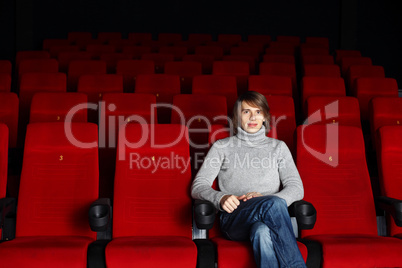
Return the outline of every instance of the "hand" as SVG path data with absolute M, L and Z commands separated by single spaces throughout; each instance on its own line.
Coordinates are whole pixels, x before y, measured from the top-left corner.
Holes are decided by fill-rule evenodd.
M 244 201 L 246 201 L 254 197 L 259 197 L 263 195 L 257 192 L 250 192 L 246 194 L 243 200 Z
M 239 196 L 231 195 L 226 195 L 224 196 L 223 196 L 220 202 L 221 207 L 226 211 L 226 212 L 231 213 L 240 205 L 240 201 L 238 200 L 244 200 L 246 197 L 246 195 Z

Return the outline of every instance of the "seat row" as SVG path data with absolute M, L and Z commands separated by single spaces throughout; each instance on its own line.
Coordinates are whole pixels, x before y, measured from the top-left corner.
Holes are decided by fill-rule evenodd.
M 2 238 L 11 240 L 0 243 L 0 253 L 2 264 L 8 267 L 38 266 L 45 267 L 129 267 L 143 265 L 150 267 L 170 266 L 181 267 L 215 267 L 215 262 L 220 267 L 255 267 L 249 243 L 229 241 L 223 238 L 215 228 L 210 231 L 209 238 L 192 239 L 192 212 L 189 188 L 191 181 L 188 129 L 182 125 L 153 125 L 127 124 L 119 136 L 112 207 L 109 199 L 98 199 L 98 133 L 96 125 L 89 123 L 72 123 L 67 133 L 63 123 L 33 123 L 28 126 L 16 219 L 15 239 L 6 227 L 10 225 L 11 215 L 2 218 Z M 300 231 L 298 245 L 309 267 L 335 267 L 378 266 L 397 267 L 401 266 L 402 235 L 400 209 L 392 210 L 393 205 L 402 202 L 392 198 L 402 198 L 401 193 L 397 189 L 402 146 L 401 142 L 394 143 L 392 137 L 400 137 L 402 128 L 398 126 L 383 127 L 378 131 L 381 138 L 379 154 L 385 196 L 377 199 L 379 205 L 395 217 L 396 223 L 389 228 L 389 235 L 395 237 L 382 237 L 377 235 L 374 201 L 366 165 L 362 132 L 357 127 L 328 125 L 300 125 L 297 130 L 297 154 L 296 161 L 304 186 L 306 202 L 297 203 L 310 209 L 303 212 L 308 215 L 316 215 L 316 220 L 308 226 L 303 226 L 303 221 L 298 222 Z M 198 226 L 203 229 L 213 226 L 215 213 L 207 203 L 196 202 L 195 212 Z M 7 128 L 0 124 L 0 146 L 7 147 Z M 2 199 L 1 209 L 11 209 L 12 199 Z M 8 160 L 1 149 L 0 164 Z M 209 140 L 218 135 L 211 133 Z M 220 136 L 223 132 L 214 127 Z M 0 186 L 4 185 L 4 173 L 1 182 Z M 209 216 L 207 220 L 201 216 Z

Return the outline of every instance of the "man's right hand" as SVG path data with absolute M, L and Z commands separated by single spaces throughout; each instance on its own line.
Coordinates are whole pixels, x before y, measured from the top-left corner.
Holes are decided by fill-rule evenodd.
M 240 205 L 240 201 L 239 200 L 246 198 L 246 195 L 239 196 L 231 195 L 226 195 L 224 196 L 223 196 L 220 202 L 222 209 L 229 213 L 231 213 Z

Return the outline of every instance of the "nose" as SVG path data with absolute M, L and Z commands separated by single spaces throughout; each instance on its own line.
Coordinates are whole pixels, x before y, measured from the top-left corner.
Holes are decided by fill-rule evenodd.
M 256 114 L 255 113 L 251 113 L 250 118 L 250 120 L 255 120 L 256 118 Z

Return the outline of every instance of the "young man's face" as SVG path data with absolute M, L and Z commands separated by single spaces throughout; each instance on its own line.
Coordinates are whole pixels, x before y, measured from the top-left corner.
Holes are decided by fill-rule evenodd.
M 249 133 L 255 133 L 259 130 L 261 129 L 262 125 L 265 120 L 264 116 L 260 108 L 254 107 L 251 106 L 244 101 L 243 101 L 241 105 L 241 128 L 245 131 Z

